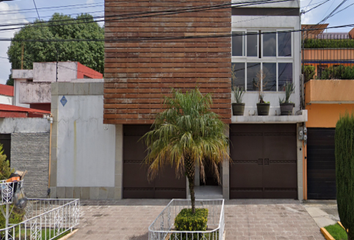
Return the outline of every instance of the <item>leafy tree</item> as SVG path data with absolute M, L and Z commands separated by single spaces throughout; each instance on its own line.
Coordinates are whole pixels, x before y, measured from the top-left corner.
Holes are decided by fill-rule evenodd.
M 218 165 L 223 159 L 229 159 L 228 150 L 228 140 L 224 133 L 226 128 L 224 123 L 220 120 L 219 116 L 210 110 L 212 99 L 210 93 L 203 96 L 197 88 L 194 90 L 188 91 L 184 94 L 174 89 L 172 98 L 165 97 L 165 104 L 168 109 L 157 115 L 151 130 L 143 136 L 147 145 L 148 153 L 146 160 L 149 165 L 148 175 L 149 179 L 153 179 L 164 166 L 169 163 L 175 168 L 177 177 L 182 175 L 186 175 L 188 179 L 193 215 L 195 212 L 195 195 L 194 190 L 195 168 L 196 164 L 200 167 L 202 179 L 205 179 L 204 167 L 207 161 L 212 165 L 215 173 L 215 177 L 219 180 Z
M 335 150 L 336 172 L 337 198 L 337 204 L 339 216 L 344 227 L 349 230 L 348 233 L 348 240 L 354 240 L 354 194 L 354 115 L 349 116 L 347 112 L 345 116 L 340 118 L 336 125 L 335 138 Z
M 24 50 L 23 69 L 32 69 L 34 62 L 74 61 L 77 61 L 99 72 L 103 73 L 104 69 L 104 41 L 61 41 L 60 40 L 81 39 L 104 39 L 104 30 L 97 23 L 93 22 L 93 17 L 88 14 L 80 14 L 76 19 L 66 15 L 55 13 L 48 22 L 37 20 L 31 25 L 24 26 L 18 33 L 16 33 L 7 53 L 13 69 L 21 69 L 22 47 Z M 60 41 L 49 41 L 47 40 L 58 40 Z M 31 39 L 40 41 L 30 41 Z
M 11 74 L 9 74 L 9 78 L 6 82 L 6 85 L 14 86 L 14 79 L 13 79 Z

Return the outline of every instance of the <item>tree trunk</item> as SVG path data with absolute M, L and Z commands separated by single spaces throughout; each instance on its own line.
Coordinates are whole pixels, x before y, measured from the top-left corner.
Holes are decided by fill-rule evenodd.
M 188 179 L 189 183 L 189 189 L 191 198 L 192 212 L 194 215 L 195 211 L 195 197 L 194 186 L 195 170 L 194 161 L 188 158 L 186 158 L 185 161 L 185 167 L 186 175 Z
M 189 189 L 191 198 L 192 212 L 194 215 L 195 211 L 195 199 L 194 184 L 194 174 L 193 176 L 189 176 L 188 178 L 189 184 Z

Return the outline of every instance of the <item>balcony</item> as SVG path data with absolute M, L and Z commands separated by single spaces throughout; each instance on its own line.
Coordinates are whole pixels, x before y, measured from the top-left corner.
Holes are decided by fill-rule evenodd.
M 354 96 L 352 90 L 354 87 L 354 80 L 336 80 L 330 79 L 332 80 L 311 80 L 305 83 L 305 104 L 313 104 L 317 103 L 326 104 L 354 104 Z

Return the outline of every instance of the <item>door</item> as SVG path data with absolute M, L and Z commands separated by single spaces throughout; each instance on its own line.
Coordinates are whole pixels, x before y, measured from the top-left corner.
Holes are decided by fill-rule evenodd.
M 146 155 L 146 147 L 143 141 L 139 141 L 144 134 L 150 130 L 150 125 L 124 125 L 123 128 L 123 198 L 185 198 L 186 196 L 186 180 L 184 176 L 182 176 L 177 180 L 174 169 L 169 164 L 164 168 L 153 181 L 148 181 L 147 174 L 148 166 L 143 162 Z
M 230 126 L 230 153 L 232 160 L 230 167 L 230 198 L 297 198 L 297 162 L 296 139 L 296 124 L 285 124 L 281 125 L 269 124 L 260 125 L 260 124 L 249 125 L 243 124 L 235 124 Z
M 307 155 L 307 167 L 308 195 L 308 199 L 336 199 L 336 186 L 335 163 L 335 128 L 308 128 Z

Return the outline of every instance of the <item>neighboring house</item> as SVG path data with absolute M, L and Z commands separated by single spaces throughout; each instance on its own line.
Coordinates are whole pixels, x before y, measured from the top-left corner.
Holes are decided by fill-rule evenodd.
M 25 183 L 24 183 L 26 195 L 29 197 L 47 197 L 48 181 L 48 171 L 50 124 L 46 118 L 50 117 L 50 112 L 36 109 L 26 108 L 5 104 L 0 104 L 0 143 L 3 144 L 5 154 L 10 162 L 11 168 L 18 170 L 27 170 L 28 172 L 25 177 Z
M 14 93 L 14 87 L 12 86 L 0 84 L 0 104 L 8 104 L 12 105 Z
M 329 24 L 322 24 L 320 25 L 302 25 L 302 29 L 306 30 L 302 36 L 304 43 L 304 47 L 302 53 L 302 62 L 304 66 L 310 65 L 315 67 L 315 78 L 320 79 L 323 77 L 323 72 L 330 67 L 335 67 L 340 65 L 345 66 L 354 66 L 354 46 L 353 42 L 354 38 L 354 28 L 348 32 L 325 32 L 325 31 Z
M 68 129 L 71 129 L 63 122 L 65 126 L 59 133 L 56 127 L 50 127 L 53 120 L 51 112 L 51 108 L 57 106 L 51 106 L 52 99 L 51 92 L 57 90 L 51 88 L 51 82 L 63 82 L 67 83 L 76 82 L 103 82 L 102 74 L 84 66 L 77 62 L 65 62 L 53 63 L 33 63 L 33 70 L 12 70 L 12 76 L 14 79 L 15 92 L 14 101 L 14 105 L 6 105 L 0 104 L 0 142 L 4 142 L 6 152 L 12 168 L 29 171 L 25 177 L 25 190 L 28 197 L 46 197 L 48 194 L 48 182 L 52 179 L 56 179 L 56 172 L 51 177 L 50 165 L 52 156 L 56 159 L 57 140 L 58 135 L 66 144 L 70 139 L 66 135 Z M 79 108 L 71 110 L 80 114 L 79 118 L 84 117 L 81 113 Z M 50 149 L 54 150 L 54 154 L 49 155 Z M 76 89 L 68 89 L 74 91 L 81 92 Z M 55 145 L 50 143 L 52 138 Z M 93 107 L 96 102 L 90 104 Z M 66 149 L 60 153 L 65 153 Z M 98 129 L 96 127 L 93 132 Z
M 12 76 L 14 79 L 15 96 L 14 97 L 14 105 L 18 106 L 27 107 L 50 111 L 51 95 L 51 82 L 80 82 L 99 81 L 96 79 L 103 79 L 103 75 L 100 73 L 77 62 L 42 62 L 44 63 L 34 62 L 32 70 L 26 70 L 12 69 Z
M 325 24 L 315 31 L 308 31 L 308 35 L 304 35 L 305 48 L 303 50 L 303 65 L 310 65 L 315 67 L 315 74 L 312 79 L 305 82 L 305 102 L 308 113 L 308 121 L 306 124 L 308 134 L 306 157 L 306 180 L 305 199 L 336 199 L 335 153 L 334 143 L 335 127 L 341 115 L 344 115 L 346 112 L 350 114 L 354 112 L 354 94 L 353 96 L 354 83 L 353 79 L 337 79 L 332 77 L 341 77 L 341 72 L 345 69 L 338 66 L 354 67 L 354 28 L 348 33 L 323 33 L 328 24 Z M 334 75 L 325 73 L 332 68 L 338 72 Z M 302 28 L 313 28 L 313 25 L 306 25 Z M 328 76 L 333 79 L 322 79 Z M 314 46 L 319 46 L 316 48 L 310 48 Z

